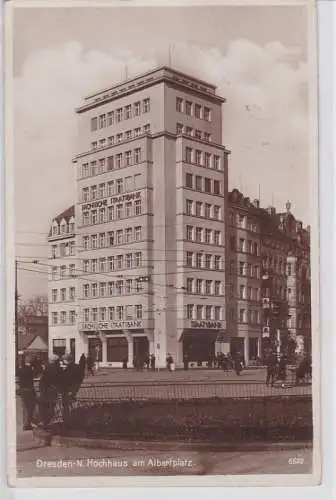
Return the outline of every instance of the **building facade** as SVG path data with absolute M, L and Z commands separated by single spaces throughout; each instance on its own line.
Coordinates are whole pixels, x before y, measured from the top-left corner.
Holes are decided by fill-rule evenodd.
M 265 348 L 278 340 L 280 329 L 284 340 L 290 328 L 293 336 L 300 331 L 307 337 L 309 299 L 309 241 L 307 230 L 294 231 L 291 213 L 276 214 L 274 209 L 261 209 L 258 201 L 252 202 L 236 189 L 228 193 L 228 151 L 222 144 L 222 106 L 225 100 L 217 95 L 214 86 L 166 67 L 162 67 L 87 97 L 77 110 L 78 124 L 77 156 L 73 159 L 76 170 L 76 205 L 54 219 L 49 236 L 51 267 L 49 287 L 50 313 L 50 351 L 73 351 L 77 360 L 82 352 L 89 353 L 104 366 L 121 366 L 123 361 L 143 360 L 150 354 L 155 354 L 157 366 L 164 366 L 167 355 L 171 354 L 179 366 L 186 355 L 191 362 L 205 363 L 218 352 L 243 353 L 247 364 L 262 356 Z

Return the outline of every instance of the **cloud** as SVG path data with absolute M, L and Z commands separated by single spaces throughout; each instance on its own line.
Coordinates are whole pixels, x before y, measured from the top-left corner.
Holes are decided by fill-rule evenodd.
M 308 223 L 309 219 L 309 196 L 302 197 L 303 190 L 308 191 L 308 141 L 307 68 L 300 60 L 301 54 L 297 48 L 287 47 L 276 41 L 263 46 L 242 39 L 233 41 L 224 53 L 217 47 L 200 46 L 181 41 L 171 44 L 172 66 L 217 85 L 219 93 L 228 99 L 223 106 L 223 142 L 232 152 L 229 168 L 230 187 L 241 185 L 248 196 L 256 197 L 261 183 L 262 203 L 270 203 L 273 195 L 277 207 L 282 208 L 287 198 L 291 199 L 295 212 Z M 129 77 L 167 62 L 168 41 L 161 41 L 145 52 L 139 53 L 115 47 L 108 53 L 84 49 L 80 43 L 74 41 L 31 53 L 24 63 L 20 76 L 16 77 L 14 90 L 15 106 L 15 125 L 16 225 L 18 230 L 47 232 L 51 218 L 73 202 L 75 190 L 75 172 L 71 160 L 76 150 L 76 117 L 74 109 L 86 94 L 111 85 L 125 78 L 125 65 L 127 64 Z M 36 251 L 39 255 L 47 250 L 41 245 Z

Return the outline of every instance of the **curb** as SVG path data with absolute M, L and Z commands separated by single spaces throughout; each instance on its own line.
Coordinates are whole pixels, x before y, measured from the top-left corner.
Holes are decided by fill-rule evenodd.
M 274 451 L 295 450 L 304 448 L 307 449 L 313 449 L 313 442 L 291 442 L 267 443 L 263 442 L 241 443 L 208 443 L 196 442 L 192 443 L 178 442 L 137 441 L 112 440 L 81 438 L 58 436 L 54 435 L 52 439 L 51 446 L 64 447 L 78 447 L 96 449 L 106 449 L 132 451 L 140 450 L 163 451 L 184 451 L 239 452 Z

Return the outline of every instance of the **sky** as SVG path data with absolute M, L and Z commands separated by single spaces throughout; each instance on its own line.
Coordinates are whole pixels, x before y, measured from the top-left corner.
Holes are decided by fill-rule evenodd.
M 262 206 L 274 205 L 279 210 L 284 210 L 286 201 L 291 200 L 293 214 L 306 225 L 311 222 L 309 182 L 309 112 L 308 101 L 309 79 L 307 64 L 307 19 L 304 7 L 207 7 L 58 8 L 15 8 L 13 21 L 14 89 L 14 170 L 16 255 L 20 262 L 18 279 L 19 293 L 25 298 L 47 292 L 47 235 L 52 218 L 75 202 L 75 171 L 71 160 L 76 153 L 76 116 L 74 110 L 89 93 L 115 84 L 124 79 L 126 64 L 129 77 L 168 62 L 169 46 L 172 67 L 217 85 L 217 92 L 228 100 L 223 106 L 223 144 L 232 151 L 229 162 L 229 188 L 237 187 L 252 199 L 260 195 Z M 29 263 L 33 259 L 43 263 L 38 265 Z

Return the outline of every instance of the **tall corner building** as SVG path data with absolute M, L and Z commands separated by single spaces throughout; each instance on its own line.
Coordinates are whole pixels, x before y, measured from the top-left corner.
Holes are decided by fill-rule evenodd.
M 190 361 L 205 361 L 215 353 L 220 337 L 226 332 L 227 247 L 226 225 L 228 196 L 228 151 L 222 144 L 222 104 L 226 101 L 218 95 L 214 86 L 166 67 L 162 67 L 87 97 L 77 110 L 78 124 L 78 143 L 75 161 L 77 172 L 77 197 L 75 211 L 77 234 L 77 306 L 77 351 L 95 352 L 99 361 L 109 366 L 127 359 L 131 365 L 133 359 L 155 354 L 158 366 L 164 364 L 169 352 L 178 364 L 186 353 Z

